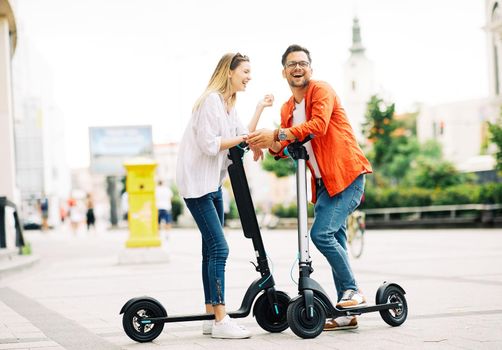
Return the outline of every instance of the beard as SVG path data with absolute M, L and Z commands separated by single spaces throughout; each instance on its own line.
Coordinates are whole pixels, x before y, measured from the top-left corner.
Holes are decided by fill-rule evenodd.
M 299 82 L 295 82 L 295 78 L 291 79 L 288 79 L 288 84 L 289 82 L 290 87 L 297 88 L 303 88 L 307 87 L 309 83 L 309 79 L 307 79 L 304 77 L 303 76 L 303 80 Z

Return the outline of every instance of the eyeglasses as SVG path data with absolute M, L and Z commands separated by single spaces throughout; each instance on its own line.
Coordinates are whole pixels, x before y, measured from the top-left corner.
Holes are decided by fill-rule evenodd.
M 310 62 L 306 61 L 297 61 L 299 62 L 293 61 L 288 61 L 290 62 L 286 62 L 285 67 L 288 69 L 294 69 L 298 66 L 301 68 L 307 68 L 310 66 Z

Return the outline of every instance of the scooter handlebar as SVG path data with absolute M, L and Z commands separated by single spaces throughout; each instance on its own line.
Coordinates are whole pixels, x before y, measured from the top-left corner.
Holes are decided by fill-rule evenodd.
M 302 140 L 300 141 L 297 140 L 288 145 L 283 151 L 286 156 L 290 157 L 292 152 L 290 152 L 290 147 L 294 149 L 301 147 L 306 143 L 310 141 L 315 137 L 314 134 L 310 134 Z M 275 156 L 274 159 L 277 160 L 278 160 L 282 158 L 281 156 Z

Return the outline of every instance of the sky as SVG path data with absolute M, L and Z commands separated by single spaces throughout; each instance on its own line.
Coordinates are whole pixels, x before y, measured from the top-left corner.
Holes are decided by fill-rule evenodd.
M 67 162 L 72 169 L 89 165 L 88 128 L 93 126 L 152 125 L 154 143 L 178 142 L 190 117 L 193 103 L 203 91 L 220 57 L 226 52 L 241 52 L 251 58 L 252 79 L 245 92 L 238 94 L 237 111 L 244 124 L 250 119 L 257 101 L 266 93 L 275 94 L 275 105 L 264 112 L 258 127 L 273 127 L 279 120 L 280 105 L 290 96 L 290 90 L 281 74 L 280 58 L 287 46 L 295 42 L 308 48 L 312 55 L 313 78 L 328 81 L 343 98 L 343 65 L 349 57 L 354 15 L 360 19 L 362 39 L 367 57 L 374 63 L 377 83 L 388 101 L 395 102 L 398 112 L 413 111 L 418 102 L 430 105 L 486 97 L 488 93 L 487 45 L 483 27 L 485 23 L 483 0 L 302 0 L 251 0 L 182 0 L 15 0 L 15 9 L 20 33 L 19 40 L 26 38 L 44 60 L 52 77 L 54 104 L 64 117 Z

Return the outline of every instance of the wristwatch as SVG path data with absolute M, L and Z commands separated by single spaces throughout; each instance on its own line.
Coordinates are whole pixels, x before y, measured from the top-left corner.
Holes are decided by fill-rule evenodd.
M 287 135 L 285 131 L 285 129 L 279 128 L 278 135 L 278 137 L 279 141 L 283 141 L 287 140 Z

